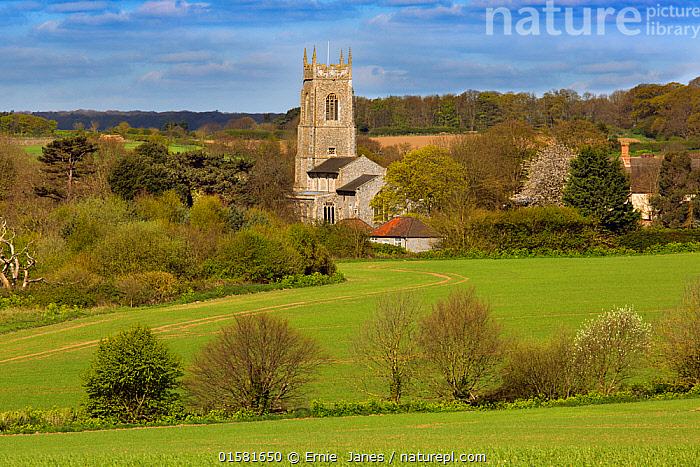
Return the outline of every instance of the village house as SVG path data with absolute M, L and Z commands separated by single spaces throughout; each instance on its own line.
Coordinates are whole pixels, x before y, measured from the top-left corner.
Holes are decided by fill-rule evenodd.
M 396 217 L 377 228 L 370 233 L 370 241 L 377 243 L 389 244 L 402 247 L 411 252 L 421 252 L 431 250 L 434 245 L 440 240 L 440 236 L 436 231 L 419 220 L 411 217 Z

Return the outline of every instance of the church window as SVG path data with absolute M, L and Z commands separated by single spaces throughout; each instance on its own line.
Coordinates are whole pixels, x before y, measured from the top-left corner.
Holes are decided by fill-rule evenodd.
M 323 207 L 323 219 L 325 223 L 335 224 L 335 206 L 332 204 L 328 204 Z
M 326 101 L 326 120 L 338 120 L 338 100 L 335 94 L 332 93 L 327 96 Z
M 329 147 L 328 150 L 328 154 L 331 155 L 335 155 L 336 153 L 336 148 L 334 147 Z
M 309 106 L 309 95 L 310 94 L 306 93 L 304 103 L 304 114 L 303 118 L 308 121 L 309 119 L 310 121 Z

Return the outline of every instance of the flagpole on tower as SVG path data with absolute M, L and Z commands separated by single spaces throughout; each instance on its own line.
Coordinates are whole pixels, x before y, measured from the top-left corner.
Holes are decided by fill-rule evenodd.
M 327 66 L 329 66 L 330 62 L 330 50 L 329 52 L 330 46 L 330 41 L 328 41 L 327 46 Z

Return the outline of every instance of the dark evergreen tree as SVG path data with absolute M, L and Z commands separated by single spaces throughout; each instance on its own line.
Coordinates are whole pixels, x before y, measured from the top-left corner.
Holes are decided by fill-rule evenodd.
M 41 170 L 45 175 L 44 184 L 35 187 L 35 192 L 38 196 L 52 198 L 56 200 L 71 199 L 73 195 L 75 181 L 92 172 L 90 156 L 98 150 L 96 145 L 90 142 L 83 135 L 78 137 L 66 138 L 53 141 L 42 148 L 42 155 L 37 158 L 42 165 Z
M 187 194 L 182 190 L 178 190 L 172 172 L 168 166 L 170 156 L 167 147 L 157 143 L 148 142 L 137 147 L 132 153 L 128 153 L 117 160 L 108 177 L 109 184 L 113 192 L 125 199 L 130 200 L 140 193 L 146 193 L 158 195 L 169 189 L 175 189 L 185 199 Z
M 639 212 L 634 210 L 630 200 L 630 186 L 628 178 L 622 171 L 620 159 L 611 159 L 606 148 L 593 148 L 589 146 L 582 149 L 579 156 L 571 162 L 571 173 L 562 197 L 564 203 L 579 210 L 583 215 L 597 219 L 603 229 L 617 233 L 628 231 L 634 229 L 640 216 Z
M 695 227 L 700 219 L 700 203 L 690 196 L 697 194 L 700 187 L 700 172 L 693 172 L 690 158 L 687 152 L 673 152 L 665 155 L 660 169 L 658 183 L 658 194 L 651 199 L 652 206 L 656 211 L 659 222 L 665 227 L 672 228 Z

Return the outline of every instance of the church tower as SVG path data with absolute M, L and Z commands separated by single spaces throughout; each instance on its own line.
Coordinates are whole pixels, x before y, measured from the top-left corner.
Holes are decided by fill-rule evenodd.
M 316 51 L 314 46 L 311 62 L 308 61 L 306 50 L 304 50 L 303 65 L 303 83 L 301 93 L 301 112 L 298 130 L 297 153 L 295 164 L 295 191 L 309 190 L 309 180 L 307 172 L 328 159 L 356 157 L 356 134 L 353 111 L 352 64 L 351 50 L 348 50 L 348 58 L 345 64 L 342 49 L 338 64 L 321 64 L 317 62 Z

